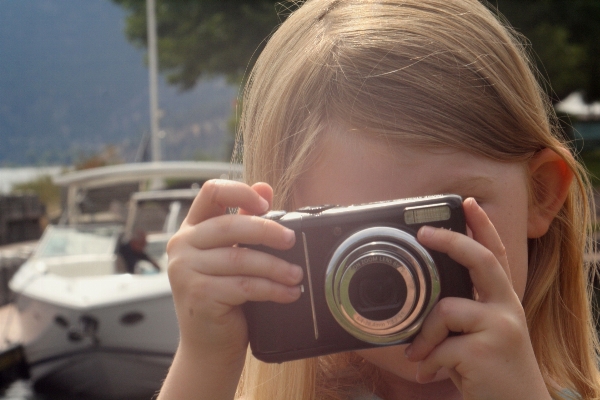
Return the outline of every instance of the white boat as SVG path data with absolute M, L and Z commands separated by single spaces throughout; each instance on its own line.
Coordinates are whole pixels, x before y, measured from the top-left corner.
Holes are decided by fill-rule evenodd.
M 201 183 L 207 179 L 225 177 L 232 173 L 239 173 L 239 167 L 224 163 L 146 163 L 106 167 L 69 173 L 54 180 L 67 188 L 67 207 L 61 224 L 47 228 L 31 258 L 21 267 L 10 282 L 10 289 L 16 293 L 15 303 L 21 325 L 22 342 L 32 381 L 37 388 L 55 390 L 76 396 L 115 399 L 149 398 L 159 389 L 178 344 L 179 335 L 166 268 L 165 245 L 182 221 Z M 196 179 L 199 185 L 190 189 L 141 191 L 132 195 L 126 220 L 122 220 L 123 207 L 110 206 L 108 211 L 95 209 L 94 214 L 86 213 L 85 195 L 116 184 L 155 185 L 158 178 Z M 139 230 L 147 232 L 146 252 L 160 267 L 159 273 L 147 262 L 142 261 L 136 265 L 136 273 L 124 273 L 118 261 L 117 251 L 120 240 Z

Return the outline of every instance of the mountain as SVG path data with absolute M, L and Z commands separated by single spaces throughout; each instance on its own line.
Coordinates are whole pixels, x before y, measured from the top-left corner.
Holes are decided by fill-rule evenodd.
M 148 69 L 145 65 L 145 51 L 132 46 L 124 36 L 125 11 L 108 0 L 2 0 L 0 15 L 0 166 L 67 164 L 99 152 L 108 145 L 118 145 L 125 161 L 132 161 L 144 135 L 149 133 Z M 159 105 L 164 114 L 160 124 L 164 132 L 163 159 L 188 159 L 200 157 L 225 160 L 229 158 L 227 150 L 231 140 L 227 125 L 238 90 L 219 79 L 202 82 L 192 91 L 181 93 L 161 80 L 159 87 Z

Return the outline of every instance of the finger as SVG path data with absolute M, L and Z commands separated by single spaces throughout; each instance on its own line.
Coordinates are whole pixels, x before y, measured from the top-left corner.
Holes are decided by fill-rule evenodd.
M 208 249 L 222 247 L 232 246 L 240 243 L 248 245 L 262 245 L 281 250 L 285 250 L 291 248 L 295 242 L 295 232 L 274 221 L 255 216 L 229 214 L 211 218 L 203 223 L 191 227 L 180 235 L 186 236 L 185 242 L 198 249 Z
M 418 364 L 418 367 L 416 379 L 418 383 L 427 383 L 432 381 L 440 369 L 444 367 L 455 372 L 460 376 L 460 373 L 456 371 L 464 357 L 462 353 L 463 348 L 461 339 L 458 335 L 457 337 L 450 337 L 441 345 L 437 347 L 431 352 L 429 356 Z
M 289 286 L 297 285 L 302 281 L 303 275 L 302 268 L 272 255 L 262 252 L 246 248 L 234 247 L 219 248 L 201 251 L 201 258 L 195 249 L 188 247 L 189 251 L 186 251 L 171 262 L 171 268 L 188 268 L 202 274 L 218 276 L 250 276 L 268 279 Z
M 240 305 L 248 301 L 271 301 L 279 303 L 289 303 L 297 300 L 301 294 L 301 290 L 299 286 L 289 286 L 274 282 L 268 279 L 256 277 L 238 276 L 232 277 L 212 276 L 202 275 L 194 284 L 194 290 L 197 294 L 196 298 L 201 302 L 205 303 L 209 299 L 208 303 L 213 302 L 232 307 Z M 205 307 L 206 311 L 210 313 L 210 307 Z
M 263 214 L 269 209 L 269 203 L 264 199 L 254 190 L 246 184 L 240 182 L 228 180 L 220 180 L 216 179 L 205 182 L 200 191 L 194 200 L 186 218 L 183 224 L 195 225 L 208 219 L 225 213 L 225 210 L 229 207 L 235 208 L 240 207 L 254 214 Z
M 406 347 L 406 355 L 409 360 L 414 362 L 423 360 L 441 343 L 447 338 L 450 332 L 471 333 L 477 332 L 484 329 L 481 322 L 486 317 L 486 310 L 484 305 L 467 299 L 459 298 L 444 298 L 437 303 L 425 320 L 418 335 L 415 337 L 410 346 Z
M 251 188 L 259 194 L 259 196 L 266 200 L 269 205 L 267 211 L 272 208 L 273 194 L 273 190 L 269 184 L 262 182 L 252 184 Z M 245 215 L 255 215 L 259 213 L 253 213 L 242 208 L 239 211 L 240 214 Z
M 471 231 L 474 239 L 492 252 L 504 270 L 508 277 L 511 282 L 511 275 L 507 257 L 506 249 L 500 238 L 498 233 L 485 212 L 477 203 L 474 198 L 469 198 L 464 201 L 463 207 L 467 224 Z
M 461 376 L 456 370 L 452 369 L 447 369 L 448 374 L 456 387 L 457 387 L 458 391 L 462 393 L 463 392 L 462 385 L 462 378 Z
M 513 296 L 514 292 L 505 272 L 492 251 L 465 235 L 445 229 L 422 226 L 418 232 L 418 239 L 425 247 L 447 254 L 451 258 L 468 269 L 471 279 L 481 301 L 501 301 Z

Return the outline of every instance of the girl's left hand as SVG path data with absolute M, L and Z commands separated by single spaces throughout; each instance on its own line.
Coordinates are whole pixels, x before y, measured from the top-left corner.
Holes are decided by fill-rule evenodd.
M 439 301 L 425 320 L 421 330 L 406 351 L 409 361 L 419 362 L 417 381 L 424 383 L 431 381 L 442 367 L 447 368 L 453 381 L 465 399 L 550 399 L 532 348 L 523 307 L 511 284 L 510 271 L 504 246 L 496 230 L 484 211 L 473 199 L 469 198 L 463 204 L 467 224 L 474 238 L 448 230 L 424 227 L 418 231 L 418 240 L 428 248 L 445 253 L 468 269 L 478 296 L 477 301 L 459 298 L 445 298 Z M 450 331 L 463 333 L 457 336 L 448 336 Z

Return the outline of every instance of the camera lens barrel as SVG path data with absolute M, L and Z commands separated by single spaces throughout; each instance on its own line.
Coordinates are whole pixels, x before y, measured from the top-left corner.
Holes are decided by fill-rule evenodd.
M 349 333 L 360 340 L 374 344 L 394 344 L 406 342 L 418 332 L 424 319 L 437 300 L 440 294 L 440 285 L 438 273 L 435 263 L 428 251 L 418 243 L 415 237 L 401 230 L 390 227 L 371 227 L 356 232 L 343 241 L 336 249 L 326 269 L 325 289 L 327 304 L 336 321 Z

